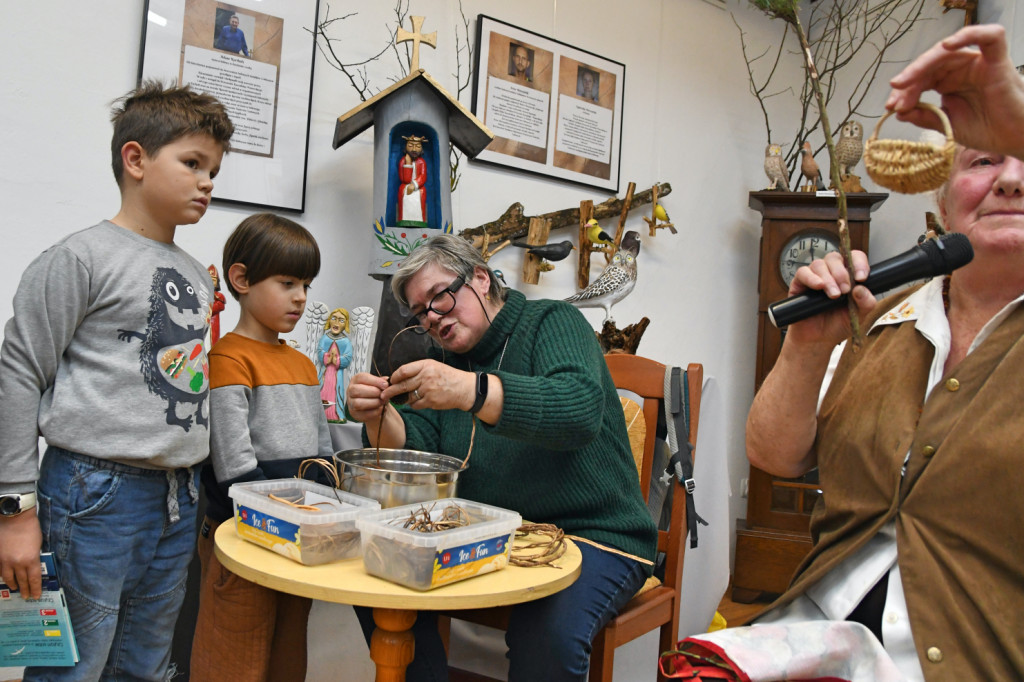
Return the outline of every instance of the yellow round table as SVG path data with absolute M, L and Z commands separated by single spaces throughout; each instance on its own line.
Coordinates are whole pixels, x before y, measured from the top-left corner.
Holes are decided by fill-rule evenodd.
M 246 541 L 236 534 L 234 522 L 221 523 L 215 534 L 215 552 L 222 565 L 243 578 L 275 590 L 319 600 L 372 608 L 377 629 L 371 638 L 370 655 L 376 666 L 376 682 L 402 682 L 405 678 L 405 668 L 413 658 L 414 644 L 411 628 L 419 610 L 450 610 L 486 608 L 527 602 L 555 593 L 571 585 L 579 576 L 582 560 L 578 547 L 568 539 L 566 553 L 550 566 L 524 568 L 510 565 L 503 569 L 425 591 L 419 591 L 367 574 L 360 558 L 316 566 L 306 566 Z

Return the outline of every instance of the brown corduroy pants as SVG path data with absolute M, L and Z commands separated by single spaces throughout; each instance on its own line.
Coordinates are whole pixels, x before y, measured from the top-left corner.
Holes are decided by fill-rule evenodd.
M 310 599 L 278 592 L 243 579 L 222 566 L 214 553 L 214 532 L 219 525 L 206 518 L 210 531 L 199 534 L 198 551 L 202 571 L 199 609 L 190 662 L 190 679 L 194 682 L 223 682 L 227 680 L 245 680 L 249 682 L 303 682 L 306 676 L 307 660 L 307 622 L 312 603 Z

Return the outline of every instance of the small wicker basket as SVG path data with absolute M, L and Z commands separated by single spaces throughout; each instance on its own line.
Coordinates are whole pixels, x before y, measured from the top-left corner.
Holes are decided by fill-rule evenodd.
M 864 159 L 866 170 L 871 179 L 879 185 L 899 193 L 912 194 L 938 189 L 949 177 L 955 153 L 955 143 L 949 120 L 943 111 L 934 105 L 922 102 L 916 106 L 933 111 L 942 122 L 946 139 L 945 145 L 937 146 L 931 143 L 899 140 L 879 140 L 877 137 L 882 124 L 893 112 L 889 112 L 879 120 L 874 131 L 865 144 Z

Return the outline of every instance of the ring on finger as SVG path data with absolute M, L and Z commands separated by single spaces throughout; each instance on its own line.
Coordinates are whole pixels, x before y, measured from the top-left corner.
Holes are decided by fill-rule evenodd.
M 422 399 L 422 397 L 418 391 L 418 389 L 414 389 L 413 394 L 415 398 L 416 402 Z

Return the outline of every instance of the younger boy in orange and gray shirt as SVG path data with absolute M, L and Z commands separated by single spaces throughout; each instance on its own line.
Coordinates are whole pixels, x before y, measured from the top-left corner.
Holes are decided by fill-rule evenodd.
M 312 235 L 297 223 L 273 214 L 258 214 L 245 219 L 227 240 L 222 267 L 229 292 L 240 302 L 241 312 L 237 327 L 218 341 L 210 354 L 211 465 L 203 470 L 203 483 L 209 502 L 199 542 L 202 576 L 199 613 L 193 642 L 190 677 L 195 682 L 230 680 L 302 682 L 306 672 L 306 629 L 311 600 L 270 590 L 237 576 L 221 566 L 212 550 L 215 527 L 234 516 L 228 488 L 234 482 L 296 477 L 302 460 L 333 455 L 316 369 L 306 356 L 284 343 L 277 335 L 291 331 L 304 313 L 307 288 L 320 269 L 320 253 Z

